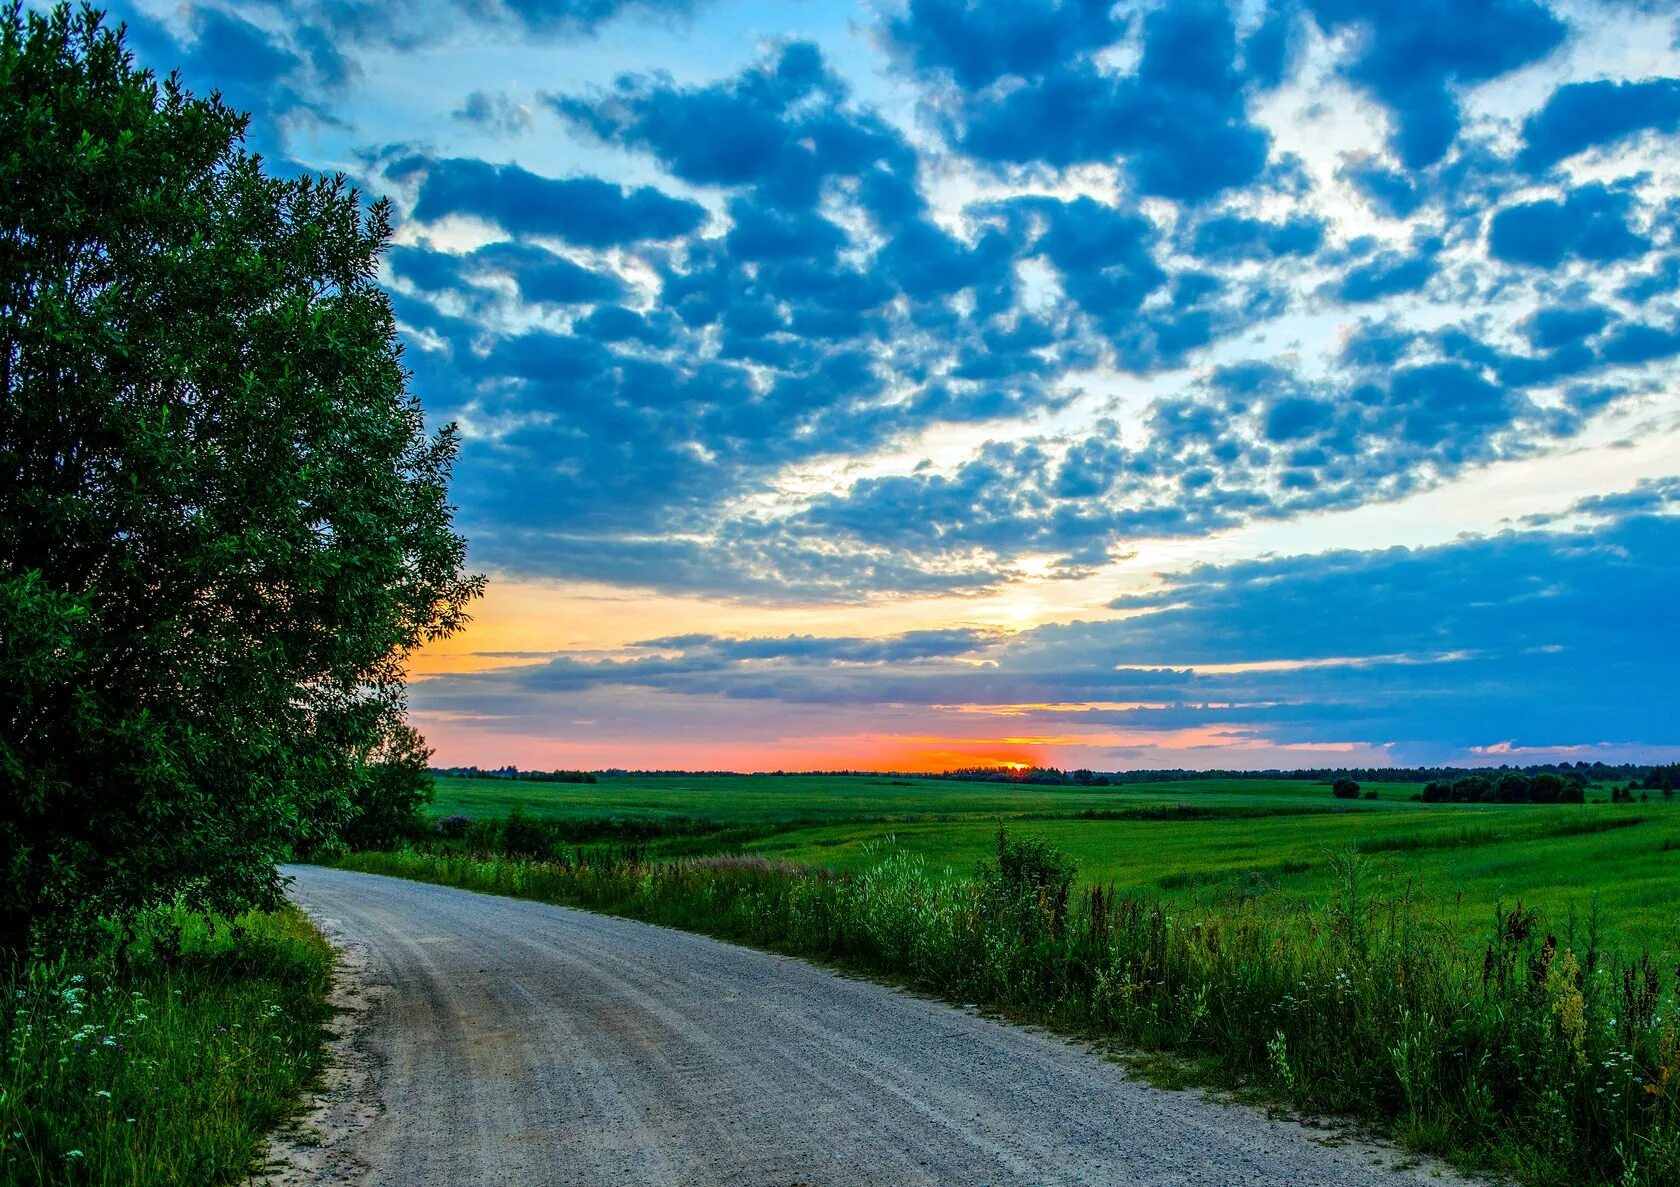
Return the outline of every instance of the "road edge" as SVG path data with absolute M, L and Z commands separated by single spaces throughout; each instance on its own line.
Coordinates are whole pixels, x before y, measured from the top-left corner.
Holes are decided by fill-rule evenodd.
M 365 947 L 343 929 L 338 919 L 312 916 L 311 921 L 334 948 L 336 957 L 328 1003 L 332 1016 L 326 1027 L 324 1070 L 304 1095 L 298 1114 L 269 1136 L 249 1181 L 250 1187 L 310 1187 L 315 1184 L 335 1184 L 352 1187 L 363 1182 L 370 1168 L 349 1151 L 350 1140 L 383 1111 L 378 1088 L 381 1077 L 380 1061 L 369 1040 L 373 1017 L 389 994 L 391 987 L 373 979 Z

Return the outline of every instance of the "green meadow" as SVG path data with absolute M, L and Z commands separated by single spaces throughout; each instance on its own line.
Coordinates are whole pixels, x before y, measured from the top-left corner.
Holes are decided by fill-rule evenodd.
M 1410 894 L 1431 917 L 1468 936 L 1484 934 L 1498 906 L 1538 908 L 1547 927 L 1565 936 L 1595 927 L 1605 946 L 1680 955 L 1680 807 L 1657 796 L 1637 804 L 1609 804 L 1607 789 L 1593 789 L 1585 805 L 1422 804 L 1414 784 L 1368 784 L 1378 799 L 1335 800 L 1326 784 L 1303 780 L 1193 780 L 1110 787 L 1052 787 L 868 776 L 625 776 L 604 776 L 596 784 L 558 784 L 438 777 L 434 814 L 489 818 L 518 810 L 554 824 L 559 835 L 595 841 L 588 829 L 605 821 L 638 822 L 670 831 L 643 843 L 648 856 L 741 853 L 841 871 L 866 872 L 894 853 L 908 854 L 934 876 L 966 877 L 994 848 L 997 827 L 1042 836 L 1077 861 L 1080 884 L 1147 892 L 1208 906 L 1248 900 L 1294 912 L 1314 911 L 1331 893 L 1335 860 L 1357 852 L 1391 892 Z

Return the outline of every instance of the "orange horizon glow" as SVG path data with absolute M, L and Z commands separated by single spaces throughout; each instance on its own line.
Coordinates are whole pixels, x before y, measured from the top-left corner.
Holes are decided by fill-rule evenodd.
M 1384 765 L 1388 757 L 1384 749 L 1351 742 L 1322 742 L 1279 745 L 1224 725 L 1129 731 L 1102 729 L 1037 736 L 1006 736 L 868 732 L 810 737 L 781 737 L 754 743 L 704 740 L 691 735 L 667 739 L 596 738 L 576 741 L 496 730 L 495 719 L 470 715 L 421 713 L 412 715 L 435 750 L 433 765 L 495 767 L 511 763 L 525 769 L 783 771 L 863 771 L 926 774 L 971 767 L 1088 769 L 1240 767 L 1311 764 L 1325 754 L 1355 765 Z M 1116 762 L 1111 756 L 1117 747 L 1129 753 L 1128 761 Z

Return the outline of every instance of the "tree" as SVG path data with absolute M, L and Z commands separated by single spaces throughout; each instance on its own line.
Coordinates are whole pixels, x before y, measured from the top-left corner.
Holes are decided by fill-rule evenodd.
M 1498 780 L 1494 788 L 1494 798 L 1501 803 L 1517 803 L 1530 802 L 1531 798 L 1530 780 L 1519 772 L 1505 772 Z
M 390 303 L 374 278 L 390 230 L 387 203 L 364 204 L 342 178 L 275 179 L 242 147 L 247 117 L 135 68 L 121 37 L 90 10 L 23 14 L 15 4 L 0 16 L 0 552 L 0 648 L 7 676 L 0 722 L 0 948 L 20 948 L 32 933 L 182 894 L 220 911 L 273 903 L 281 887 L 274 863 L 298 847 L 334 841 L 385 762 L 409 763 L 414 741 L 403 734 L 405 658 L 422 642 L 457 630 L 482 580 L 467 575 L 445 488 L 458 441 L 453 425 L 430 433 L 403 371 Z
M 417 836 L 425 826 L 420 812 L 433 796 L 433 784 L 428 765 L 432 753 L 416 730 L 402 723 L 392 726 L 377 749 L 357 772 L 351 791 L 351 813 L 342 831 L 342 841 L 352 849 L 391 849 L 401 841 Z
M 1332 786 L 1333 795 L 1337 798 L 1344 799 L 1355 799 L 1359 797 L 1360 788 L 1357 782 L 1349 778 L 1343 777 L 1336 779 Z

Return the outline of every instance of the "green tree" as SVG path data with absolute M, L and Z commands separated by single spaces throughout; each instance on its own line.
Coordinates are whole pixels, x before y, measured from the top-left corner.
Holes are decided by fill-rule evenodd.
M 1347 799 L 1355 799 L 1359 797 L 1360 791 L 1360 785 L 1355 781 L 1346 777 L 1340 777 L 1333 782 L 1332 789 L 1333 794 L 1336 798 Z
M 7 667 L 0 702 L 0 948 L 18 948 L 47 921 L 60 926 L 179 894 L 222 911 L 273 901 L 281 887 L 274 863 L 299 846 L 333 842 L 392 761 L 412 767 L 417 740 L 403 734 L 405 660 L 417 645 L 459 628 L 482 579 L 468 576 L 445 487 L 458 444 L 453 425 L 431 433 L 408 387 L 389 301 L 376 282 L 377 258 L 390 233 L 387 204 L 365 205 L 342 178 L 275 179 L 242 147 L 247 117 L 135 68 L 121 37 L 90 10 L 23 14 L 15 3 L 0 18 L 0 655 Z
M 1508 772 L 1500 776 L 1494 788 L 1494 798 L 1501 803 L 1516 803 L 1529 802 L 1532 794 L 1529 779 L 1519 772 Z

